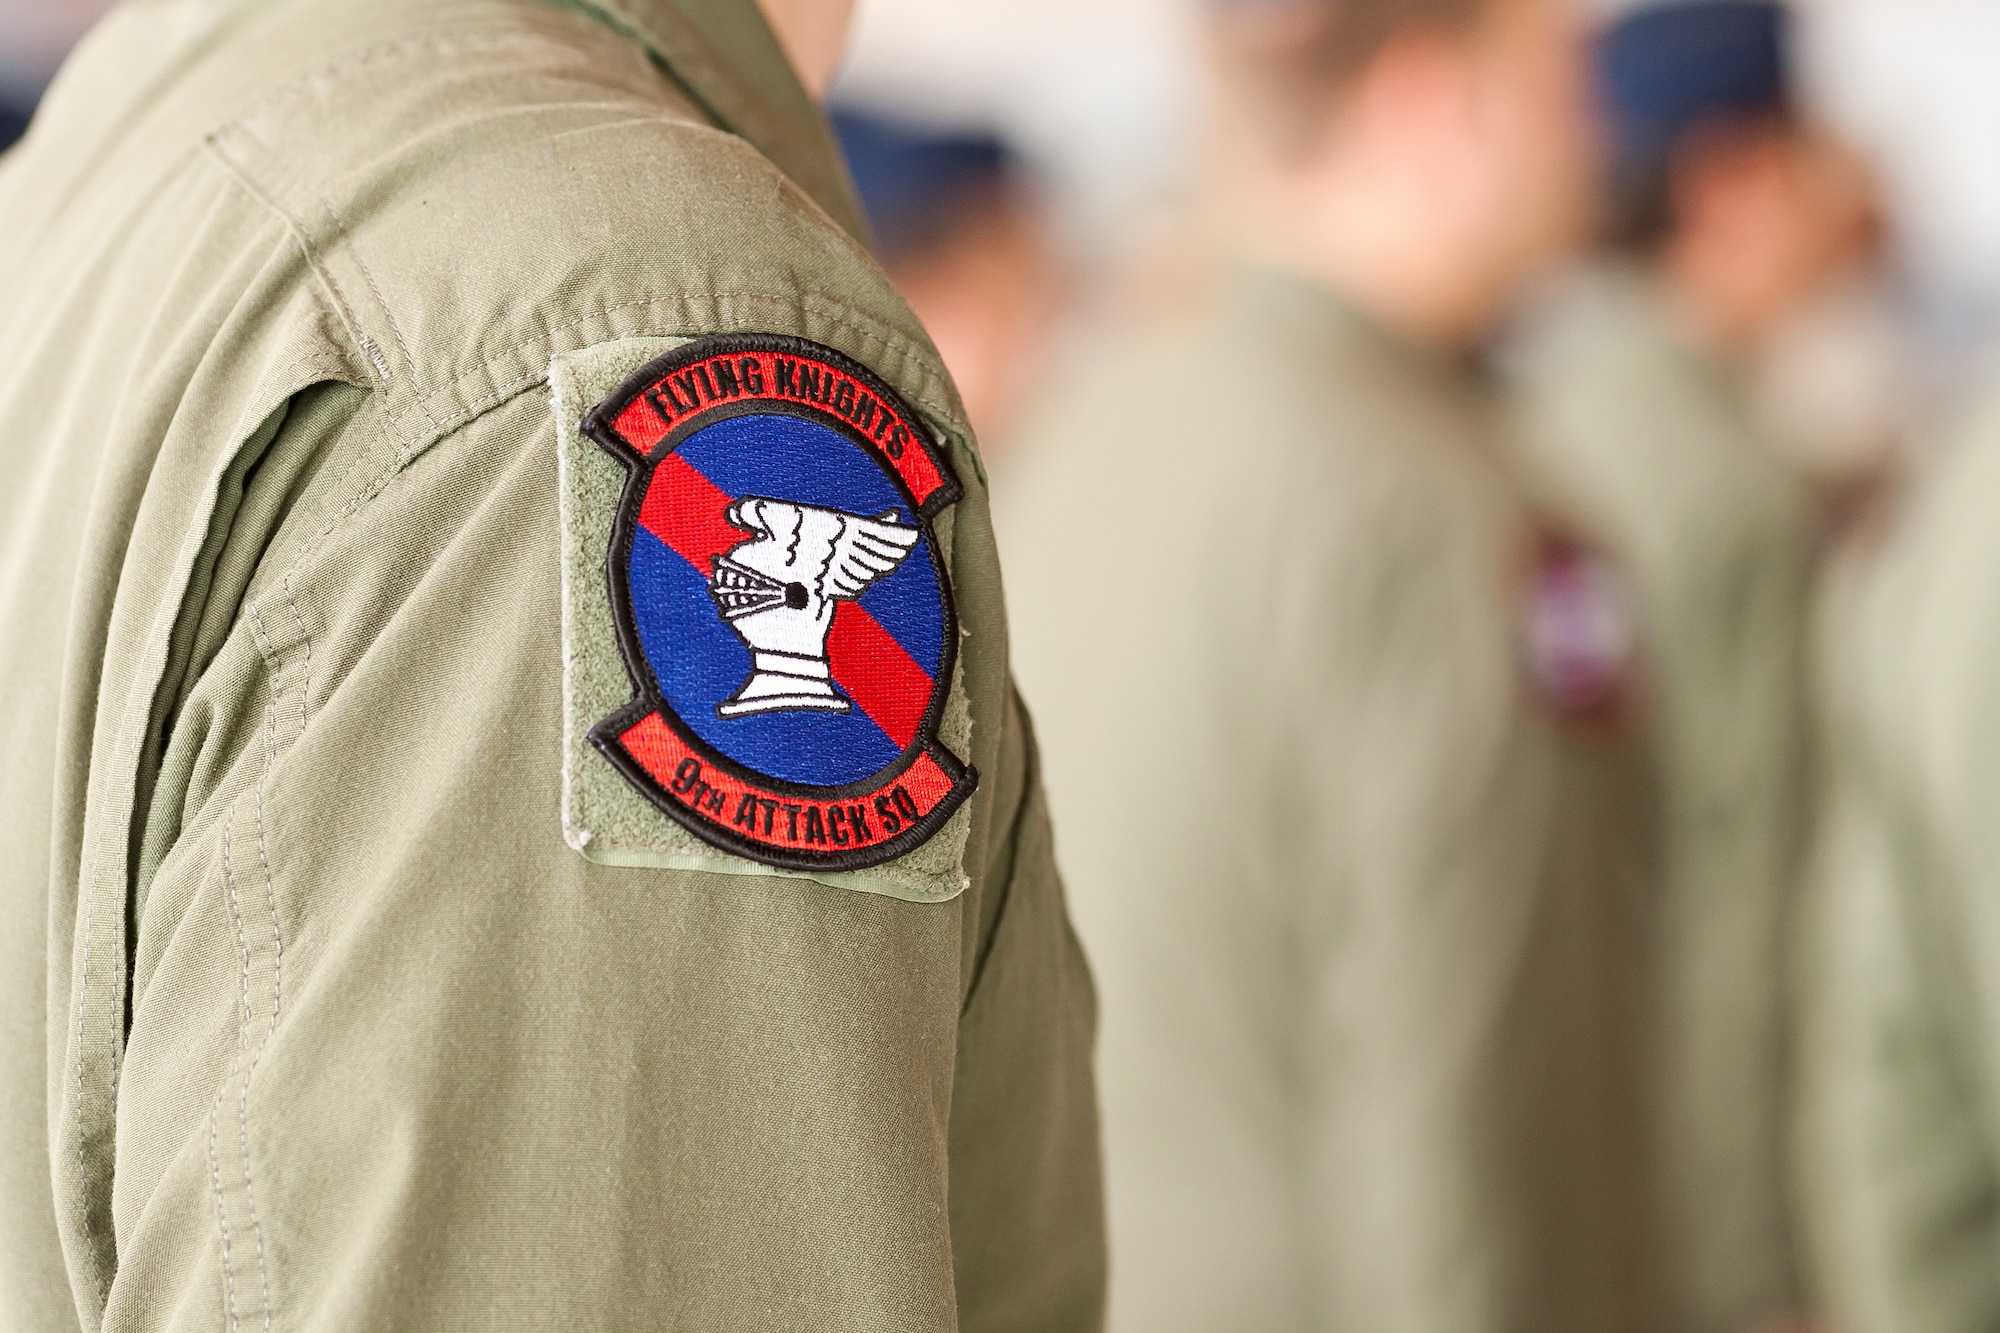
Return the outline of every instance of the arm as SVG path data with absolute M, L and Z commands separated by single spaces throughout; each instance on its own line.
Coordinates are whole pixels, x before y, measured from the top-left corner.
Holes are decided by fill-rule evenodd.
M 2000 457 L 1987 440 L 1971 439 L 1948 454 L 1908 516 L 1896 547 L 1876 568 L 1829 638 L 1827 725 L 1831 773 L 1814 850 L 1801 1092 L 1801 1174 L 1814 1283 L 1840 1325 L 1857 1331 L 1990 1328 L 2000 1316 L 2000 1119 L 1993 1078 L 2000 1031 L 2000 843 L 1990 812 L 2000 792 L 1994 749 L 1990 504 Z
M 1064 1186 L 1049 1170 L 1089 1156 L 1087 1121 L 1060 1110 L 1081 1083 L 1073 993 L 1043 995 L 1061 900 L 1054 881 L 1003 856 L 1033 790 L 1022 759 L 1001 757 L 1013 720 L 968 664 L 976 718 L 991 718 L 992 779 L 965 863 L 981 868 L 960 898 L 922 905 L 788 876 L 608 867 L 578 856 L 561 838 L 561 659 L 554 465 L 547 402 L 528 394 L 481 418 L 398 474 L 291 572 L 254 583 L 237 627 L 184 712 L 169 770 L 188 773 L 187 818 L 147 897 L 121 1110 L 122 1267 L 108 1328 L 214 1327 L 219 1304 L 233 1327 L 563 1327 L 951 1329 L 955 1322 L 953 1184 L 981 1147 L 953 1142 L 958 1118 L 986 1104 L 976 1059 L 1006 1060 L 972 1014 L 1058 1067 L 1023 1095 L 1061 1151 L 994 1196 L 1046 1211 Z M 1013 1256 L 1019 1275 L 1050 1267 L 1046 1250 Z M 967 964 L 983 957 L 989 981 L 974 987 Z

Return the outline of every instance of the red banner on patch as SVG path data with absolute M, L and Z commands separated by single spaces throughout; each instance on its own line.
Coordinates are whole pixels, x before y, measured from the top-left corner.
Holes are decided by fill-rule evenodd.
M 745 781 L 700 755 L 655 712 L 626 727 L 615 744 L 685 811 L 737 839 L 786 853 L 822 853 L 906 842 L 911 832 L 924 828 L 963 785 L 970 791 L 970 777 L 950 754 L 933 744 L 896 777 L 869 791 L 832 800 L 808 798 Z
M 919 429 L 891 399 L 824 359 L 760 350 L 731 350 L 704 357 L 661 377 L 632 400 L 609 425 L 637 454 L 645 455 L 680 422 L 720 405 L 761 400 L 810 404 L 839 417 L 872 445 L 904 481 L 918 505 L 925 508 L 946 482 L 925 448 L 917 447 Z

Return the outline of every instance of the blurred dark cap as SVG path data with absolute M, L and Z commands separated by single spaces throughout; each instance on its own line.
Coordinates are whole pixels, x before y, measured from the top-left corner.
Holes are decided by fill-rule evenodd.
M 1790 117 L 1794 101 L 1790 63 L 1791 15 L 1788 6 L 1768 0 L 1695 0 L 1641 8 L 1605 30 L 1596 43 L 1596 75 L 1607 131 L 1613 201 L 1624 231 L 1662 227 L 1665 218 L 1643 215 L 1664 211 L 1671 158 L 1689 131 L 1719 122 Z
M 850 109 L 837 109 L 829 115 L 875 238 L 875 251 L 886 265 L 935 249 L 949 239 L 970 213 L 989 204 L 1009 188 L 1016 169 L 1015 156 L 998 136 L 982 132 L 936 132 Z
M 0 151 L 4 151 L 24 135 L 29 123 L 29 113 L 0 101 Z

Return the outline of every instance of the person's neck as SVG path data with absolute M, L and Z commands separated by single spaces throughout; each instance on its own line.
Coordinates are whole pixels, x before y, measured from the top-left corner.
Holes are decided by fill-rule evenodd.
M 1293 272 L 1333 291 L 1356 311 L 1397 338 L 1448 356 L 1468 350 L 1484 336 L 1497 314 L 1497 302 L 1474 265 L 1463 262 L 1463 241 L 1445 231 L 1435 214 L 1406 183 L 1360 171 L 1271 178 L 1244 192 L 1245 205 L 1233 223 L 1241 245 L 1261 261 Z
M 1766 339 L 1775 321 L 1764 288 L 1768 285 L 1756 268 L 1757 258 L 1734 246 L 1707 242 L 1697 237 L 1673 237 L 1662 246 L 1655 264 L 1662 283 L 1681 320 L 1709 352 L 1728 359 L 1750 354 Z
M 854 0 L 756 0 L 757 6 L 807 91 L 815 101 L 823 101 L 840 63 L 846 44 L 854 7 Z

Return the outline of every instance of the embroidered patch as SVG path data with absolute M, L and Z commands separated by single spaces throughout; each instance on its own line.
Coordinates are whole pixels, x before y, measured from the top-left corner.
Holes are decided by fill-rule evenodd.
M 1594 549 L 1558 532 L 1544 532 L 1536 542 L 1527 572 L 1522 633 L 1525 669 L 1538 698 L 1558 716 L 1592 725 L 1615 725 L 1625 712 L 1635 645 L 1632 618 L 1618 572 Z
M 949 464 L 894 393 L 860 365 L 809 341 L 767 334 L 701 338 L 652 361 L 586 415 L 580 428 L 628 469 L 605 566 L 613 620 L 636 698 L 591 729 L 590 740 L 651 801 L 704 841 L 751 860 L 796 870 L 859 869 L 900 857 L 932 836 L 974 789 L 978 775 L 937 741 L 957 644 L 958 626 L 932 520 L 961 497 Z

